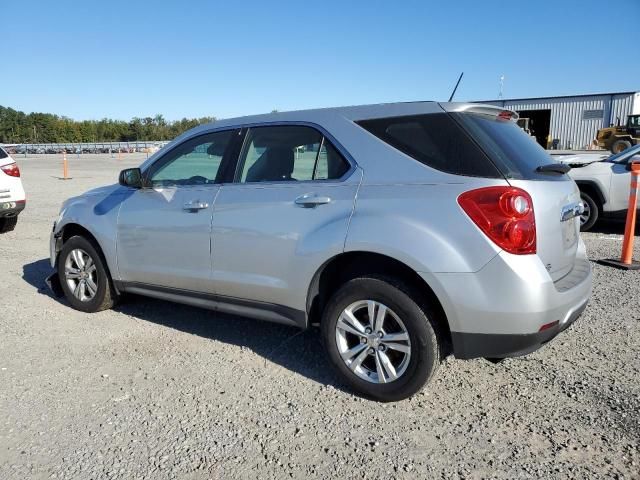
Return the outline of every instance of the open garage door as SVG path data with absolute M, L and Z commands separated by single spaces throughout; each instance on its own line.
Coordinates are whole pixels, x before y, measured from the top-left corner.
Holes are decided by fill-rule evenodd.
M 518 110 L 517 112 L 521 119 L 529 119 L 528 124 L 528 128 L 530 133 L 543 148 L 549 148 L 548 143 L 552 140 L 549 139 L 551 111 L 550 109 L 544 109 L 542 110 Z

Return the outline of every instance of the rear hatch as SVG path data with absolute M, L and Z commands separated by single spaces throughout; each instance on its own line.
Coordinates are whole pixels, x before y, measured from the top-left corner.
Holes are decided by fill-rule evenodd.
M 533 208 L 535 227 L 535 250 L 553 280 L 558 280 L 570 272 L 574 264 L 579 240 L 579 219 L 577 215 L 581 204 L 577 186 L 566 173 L 569 169 L 568 165 L 554 161 L 536 141 L 516 125 L 517 113 L 487 105 L 450 103 L 441 105 L 444 112 L 361 120 L 357 123 L 378 138 L 416 160 L 434 169 L 460 176 L 504 180 L 512 187 L 520 188 L 530 195 Z M 507 225 L 501 224 L 505 227 L 501 234 L 504 238 Z M 493 239 L 498 246 L 508 250 Z M 520 254 L 528 254 L 528 248 Z M 496 227 L 496 233 L 503 227 Z
M 578 246 L 580 197 L 578 188 L 570 177 L 566 174 L 568 167 L 554 160 L 535 140 L 516 125 L 517 115 L 512 112 L 490 107 L 469 105 L 450 108 L 444 105 L 454 119 L 462 126 L 500 171 L 511 185 L 527 191 L 532 198 L 536 225 L 537 254 L 545 266 L 552 279 L 556 281 L 568 274 L 573 267 Z
M 0 210 L 4 208 L 9 208 L 8 203 L 10 201 L 17 201 L 24 200 L 24 192 L 20 176 L 16 176 L 17 172 L 17 169 L 7 167 L 11 166 L 15 167 L 15 162 L 13 159 L 4 149 L 0 148 Z

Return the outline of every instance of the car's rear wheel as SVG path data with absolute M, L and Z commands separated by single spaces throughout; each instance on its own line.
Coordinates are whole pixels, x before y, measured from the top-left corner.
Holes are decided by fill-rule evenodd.
M 58 257 L 57 267 L 60 284 L 67 299 L 74 308 L 86 312 L 96 312 L 110 308 L 114 305 L 116 297 L 111 280 L 98 247 L 92 242 L 82 236 L 74 236 L 65 242 Z
M 599 206 L 595 200 L 586 192 L 580 192 L 582 202 L 584 208 L 583 212 L 580 216 L 580 231 L 587 231 L 591 229 L 598 219 L 599 215 Z
M 426 307 L 421 308 L 412 297 L 409 289 L 392 279 L 371 277 L 364 277 L 348 281 L 330 299 L 324 310 L 321 326 L 324 344 L 332 364 L 343 379 L 353 390 L 368 397 L 383 401 L 398 401 L 409 397 L 419 391 L 429 380 L 440 362 L 440 343 Z
M 0 219 L 0 233 L 4 233 L 8 232 L 13 231 L 16 225 L 17 225 L 18 215 L 11 217 L 5 217 Z

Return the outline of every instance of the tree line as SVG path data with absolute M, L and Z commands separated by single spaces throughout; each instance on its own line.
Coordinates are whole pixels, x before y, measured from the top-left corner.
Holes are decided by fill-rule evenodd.
M 0 106 L 0 143 L 82 143 L 116 141 L 139 141 L 170 140 L 187 130 L 200 124 L 216 121 L 215 117 L 205 117 L 190 119 L 185 118 L 175 121 L 167 121 L 159 114 L 152 117 L 139 118 L 135 117 L 130 121 L 115 120 L 109 119 L 76 121 L 67 117 L 46 113 L 25 113 L 11 108 Z

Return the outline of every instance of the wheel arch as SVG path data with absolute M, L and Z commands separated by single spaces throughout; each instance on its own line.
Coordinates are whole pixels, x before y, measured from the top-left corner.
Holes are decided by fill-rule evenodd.
M 75 222 L 71 222 L 64 225 L 57 234 L 61 240 L 60 247 L 56 253 L 56 263 L 60 252 L 64 243 L 74 236 L 80 236 L 85 238 L 91 242 L 97 250 L 98 254 L 102 257 L 102 261 L 113 286 L 118 294 L 115 280 L 111 272 L 111 269 L 105 255 L 104 250 L 96 236 L 87 228 Z
M 577 180 L 576 183 L 580 191 L 583 191 L 588 194 L 602 206 L 606 203 L 606 199 L 602 191 L 600 186 L 594 181 L 586 180 Z
M 420 304 L 420 300 L 428 302 L 435 315 L 434 322 L 438 333 L 440 333 L 447 353 L 451 351 L 451 331 L 444 308 L 431 286 L 412 268 L 406 264 L 392 257 L 383 254 L 367 251 L 350 251 L 338 254 L 328 260 L 316 271 L 310 283 L 307 295 L 306 310 L 309 325 L 319 324 L 324 306 L 329 299 L 338 289 L 341 285 L 350 280 L 365 275 L 383 275 L 398 278 L 414 292 L 423 293 L 423 297 L 415 299 Z

